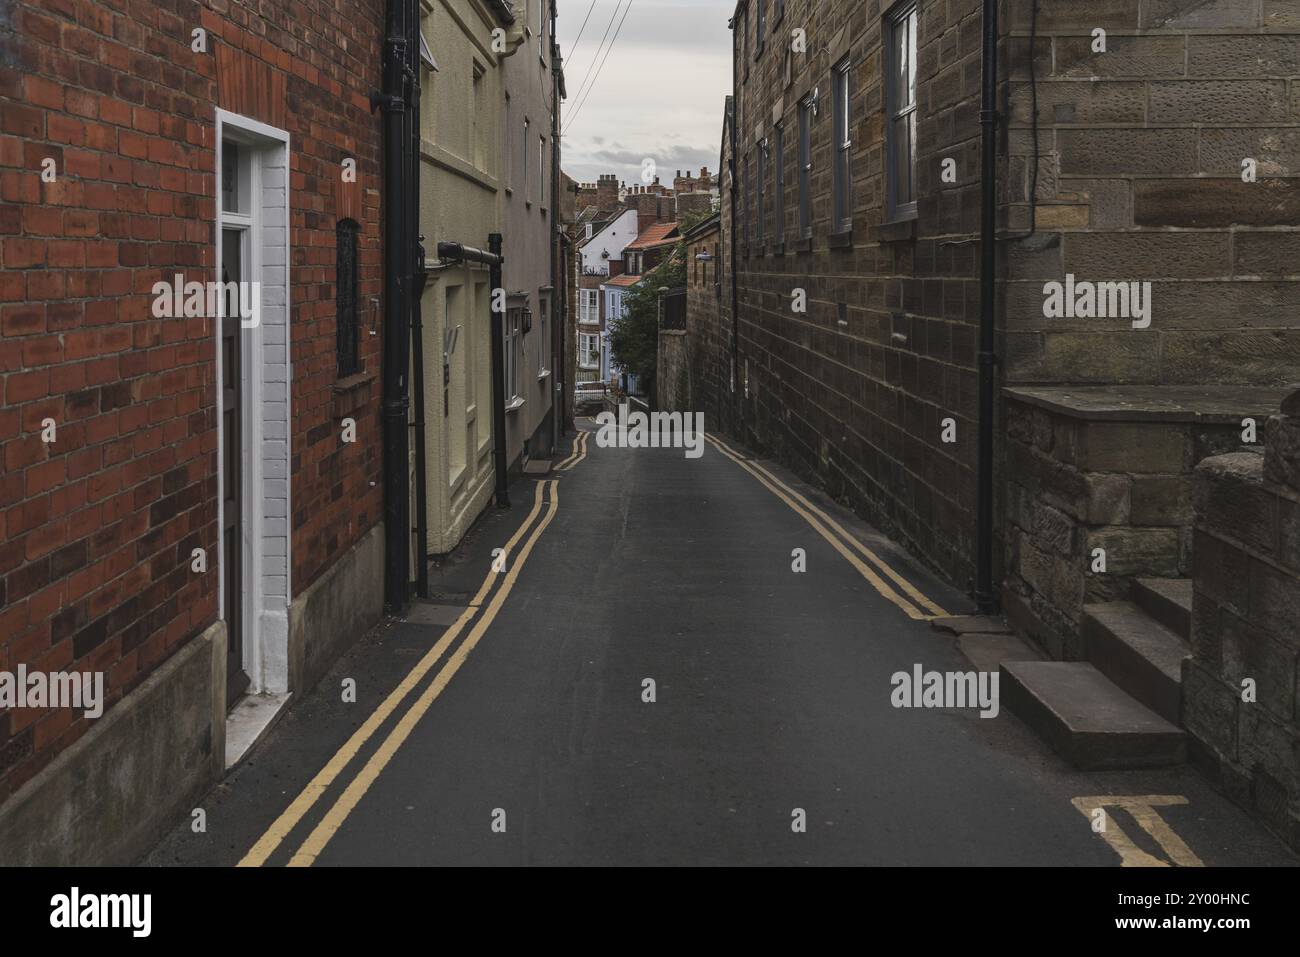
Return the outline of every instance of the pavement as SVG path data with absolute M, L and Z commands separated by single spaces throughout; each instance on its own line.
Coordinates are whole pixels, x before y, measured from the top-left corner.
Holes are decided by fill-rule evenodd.
M 431 571 L 433 599 L 361 637 L 314 690 L 292 701 L 287 713 L 204 801 L 206 828 L 197 834 L 188 814 L 142 863 L 146 865 L 1028 865 L 1109 867 L 1127 863 L 1199 865 L 1296 865 L 1297 859 L 1278 839 L 1219 794 L 1192 768 L 1102 773 L 1074 771 L 1005 709 L 988 719 L 972 708 L 895 708 L 891 702 L 895 672 L 974 670 L 957 637 L 930 627 L 929 615 L 969 613 L 970 604 L 867 525 L 772 463 L 751 461 L 741 449 L 706 444 L 702 457 L 689 459 L 680 448 L 601 448 L 582 419 L 581 430 L 550 476 L 514 482 L 511 509 L 487 511 L 457 553 Z M 355 681 L 355 701 L 344 701 L 345 679 Z M 807 570 L 792 570 L 802 548 Z M 1106 830 L 1093 829 L 1104 806 Z

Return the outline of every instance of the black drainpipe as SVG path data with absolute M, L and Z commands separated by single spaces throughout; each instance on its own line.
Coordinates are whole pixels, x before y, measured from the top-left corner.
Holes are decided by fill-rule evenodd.
M 556 5 L 554 1 L 550 4 L 552 88 L 552 137 L 551 190 L 550 282 L 552 289 L 550 307 L 552 343 L 552 456 L 559 447 L 565 403 L 564 362 L 565 335 L 562 329 L 564 312 L 564 290 L 559 275 L 557 262 L 560 246 L 562 199 L 560 169 L 560 105 L 562 66 L 556 41 L 557 14 Z
M 492 359 L 494 394 L 493 404 L 495 441 L 494 454 L 497 505 L 501 508 L 509 507 L 506 452 L 507 441 L 504 390 L 504 314 L 505 304 L 502 300 L 500 310 L 491 308 Z M 504 290 L 502 286 L 502 234 L 490 233 L 489 238 L 490 289 L 494 307 L 498 297 L 504 300 Z
M 983 68 L 981 112 L 980 116 L 982 159 L 980 309 L 978 368 L 979 429 L 977 480 L 977 539 L 975 599 L 980 614 L 992 614 L 998 610 L 999 602 L 993 581 L 993 470 L 996 357 L 995 329 L 997 126 L 996 96 L 998 27 L 997 18 L 997 0 L 983 0 Z
M 489 250 L 485 251 L 456 242 L 439 242 L 437 248 L 438 259 L 445 262 L 474 262 L 488 264 L 490 268 L 490 312 L 492 357 L 495 490 L 498 507 L 509 507 L 506 459 L 506 441 L 504 383 L 504 339 L 503 314 L 492 308 L 502 287 L 502 235 L 492 232 L 489 236 Z
M 382 419 L 384 452 L 385 604 L 390 613 L 401 614 L 409 602 L 410 507 L 408 474 L 409 438 L 408 434 L 410 314 L 406 270 L 409 258 L 407 246 L 407 215 L 410 193 L 405 181 L 407 176 L 405 124 L 406 118 L 407 24 L 414 5 L 413 0 L 387 0 L 382 95 L 372 95 L 372 106 L 378 106 L 383 112 L 385 205 L 385 314 L 383 348 L 383 390 Z
M 741 420 L 743 413 L 741 394 L 737 387 L 740 374 L 738 350 L 738 281 L 737 276 L 738 254 L 737 215 L 738 187 L 737 183 L 738 155 L 738 119 L 740 108 L 738 77 L 739 72 L 740 42 L 733 34 L 733 91 L 731 108 L 726 119 L 729 129 L 730 156 L 728 162 L 729 190 L 731 199 L 730 212 L 730 228 L 731 238 L 729 254 L 732 323 L 731 340 L 731 358 L 730 399 L 733 416 L 734 436 L 739 440 L 741 436 Z M 745 24 L 741 21 L 740 28 L 745 30 Z
M 405 204 L 412 219 L 408 235 L 414 234 L 418 237 L 414 243 L 409 242 L 411 287 L 412 376 L 414 395 L 416 534 L 416 595 L 426 600 L 429 596 L 427 480 L 425 408 L 424 348 L 421 301 L 427 278 L 423 240 L 419 225 L 421 65 L 419 55 L 419 16 L 411 16 L 408 50 L 408 73 L 410 81 L 408 196 L 413 198 Z

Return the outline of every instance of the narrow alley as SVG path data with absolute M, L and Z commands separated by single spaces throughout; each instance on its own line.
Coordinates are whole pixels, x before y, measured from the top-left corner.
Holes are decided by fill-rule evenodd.
M 1094 795 L 1167 797 L 1157 812 L 1180 842 L 1161 842 L 1121 807 L 1111 824 L 1159 861 L 1211 865 L 1296 863 L 1289 850 L 1187 769 L 1082 774 L 1071 770 L 1008 711 L 986 720 L 975 710 L 894 709 L 890 679 L 894 672 L 972 670 L 952 639 L 899 607 L 961 611 L 968 600 L 920 570 L 869 528 L 783 472 L 712 439 L 698 460 L 677 449 L 599 448 L 589 419 L 586 432 L 550 478 L 515 482 L 512 509 L 488 514 L 453 565 L 434 575 L 440 604 L 418 604 L 404 622 L 383 624 L 361 641 L 204 801 L 207 833 L 195 834 L 187 817 L 147 859 L 147 864 L 386 865 L 594 864 L 1119 865 L 1122 857 L 1072 801 Z M 803 516 L 811 516 L 847 549 L 835 548 Z M 492 572 L 495 548 L 506 548 L 505 571 Z M 806 552 L 806 572 L 792 571 L 794 549 Z M 356 681 L 356 703 L 341 700 L 346 679 Z M 798 809 L 806 813 L 806 833 L 794 829 Z M 879 559 L 864 562 L 854 539 Z

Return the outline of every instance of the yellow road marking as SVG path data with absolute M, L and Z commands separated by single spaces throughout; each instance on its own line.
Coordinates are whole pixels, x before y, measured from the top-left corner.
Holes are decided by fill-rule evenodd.
M 315 776 L 238 863 L 240 867 L 261 866 L 289 834 L 371 737 L 434 666 L 478 610 L 500 573 L 489 571 L 470 605 L 447 630 L 398 685 Z M 543 504 L 543 483 L 538 481 L 533 508 L 527 518 L 503 548 L 507 556 L 536 519 Z
M 574 460 L 578 454 L 581 437 L 586 433 L 579 432 L 575 437 L 573 447 L 571 454 L 554 467 L 556 471 L 560 471 L 564 470 L 568 463 Z
M 947 613 L 943 608 L 925 595 L 877 554 L 844 528 L 834 519 L 796 490 L 786 484 L 759 463 L 750 461 L 750 465 L 780 487 L 825 523 L 865 557 L 874 564 L 910 598 L 935 616 L 946 617 Z M 720 440 L 714 439 L 717 444 L 725 446 Z M 727 449 L 735 455 L 735 450 Z
M 1097 808 L 1116 807 L 1125 809 L 1157 843 L 1174 864 L 1183 867 L 1204 867 L 1203 863 L 1155 809 L 1162 806 L 1176 806 L 1189 804 L 1188 799 L 1180 795 L 1148 795 L 1144 796 L 1110 796 L 1076 797 L 1071 803 L 1091 821 Z M 1168 867 L 1169 863 L 1140 849 L 1108 814 L 1104 830 L 1099 833 L 1120 857 L 1122 867 Z
M 590 433 L 584 431 L 578 433 L 575 439 L 573 453 L 556 467 L 556 471 L 563 471 L 570 470 L 582 461 L 586 457 L 587 451 L 587 444 Z
M 857 556 L 848 550 L 845 545 L 810 513 L 743 460 L 725 448 L 711 436 L 705 436 L 724 456 L 729 458 L 754 477 L 798 514 L 848 561 L 852 564 L 880 595 L 895 605 L 911 618 L 918 620 L 928 620 L 936 616 L 926 614 L 900 595 Z
M 554 517 L 558 509 L 558 481 L 550 480 L 551 499 L 546 515 L 530 535 L 500 588 L 496 592 L 483 614 L 428 687 L 408 710 L 300 847 L 288 864 L 292 867 L 311 866 L 431 706 L 488 629 L 512 588 L 533 547 Z

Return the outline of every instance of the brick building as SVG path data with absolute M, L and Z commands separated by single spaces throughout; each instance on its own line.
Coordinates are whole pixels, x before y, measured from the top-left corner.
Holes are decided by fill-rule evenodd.
M 379 87 L 384 10 L 379 0 L 313 0 L 293 5 L 183 3 L 113 7 L 67 0 L 11 4 L 2 33 L 0 148 L 0 360 L 4 400 L 0 407 L 0 670 L 100 672 L 105 676 L 106 710 L 95 721 L 70 708 L 17 708 L 0 714 L 0 852 L 7 863 L 104 863 L 129 861 L 159 822 L 189 805 L 225 769 L 227 709 L 246 694 L 270 695 L 274 705 L 315 682 L 344 643 L 379 616 L 382 596 L 380 399 L 380 118 L 371 112 L 370 93 Z M 256 311 L 221 319 L 187 283 L 254 282 Z

